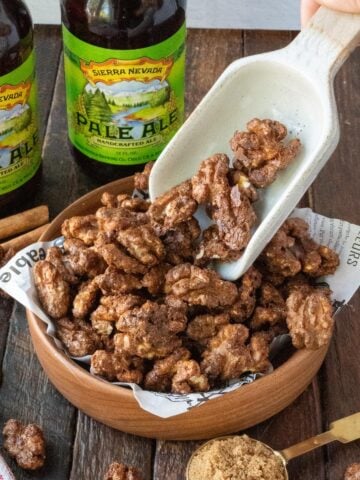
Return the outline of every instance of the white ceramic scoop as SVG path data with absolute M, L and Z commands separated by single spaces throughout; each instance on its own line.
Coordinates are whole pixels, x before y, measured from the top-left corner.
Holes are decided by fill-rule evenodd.
M 279 120 L 289 128 L 289 138 L 299 137 L 303 146 L 302 151 L 291 166 L 281 173 L 273 184 L 262 191 L 260 200 L 254 204 L 259 221 L 250 242 L 239 261 L 217 265 L 217 269 L 222 277 L 229 280 L 236 280 L 249 268 L 299 201 L 335 149 L 339 139 L 339 127 L 333 88 L 333 81 L 337 71 L 360 40 L 360 15 L 335 12 L 322 7 L 315 15 L 306 28 L 284 49 L 237 60 L 227 68 L 163 152 L 155 164 L 150 177 L 150 196 L 152 200 L 171 188 L 194 175 L 202 160 L 216 153 L 226 153 L 232 157 L 229 141 L 236 130 L 245 130 L 247 122 L 255 117 Z

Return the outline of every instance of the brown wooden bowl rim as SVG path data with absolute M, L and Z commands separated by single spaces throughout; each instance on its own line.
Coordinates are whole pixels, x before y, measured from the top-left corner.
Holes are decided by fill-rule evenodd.
M 33 331 L 56 359 L 63 365 L 68 372 L 82 381 L 88 382 L 94 387 L 100 387 L 113 393 L 117 392 L 120 396 L 124 395 L 136 401 L 131 389 L 119 385 L 115 385 L 92 374 L 78 364 L 57 347 L 54 341 L 46 332 L 46 324 L 38 317 L 27 308 L 27 318 L 33 329 Z M 318 350 L 297 350 L 291 357 L 269 374 L 262 377 L 251 383 L 246 385 L 248 389 L 252 387 L 258 388 L 262 385 L 268 382 L 276 382 L 277 377 L 282 377 L 282 372 L 291 369 L 302 362 L 303 358 L 310 356 L 318 357 L 320 352 L 328 349 L 327 345 Z M 69 217 L 68 212 L 72 210 L 75 204 L 82 204 L 86 203 L 88 197 L 92 197 L 97 192 L 105 191 L 105 189 L 116 185 L 120 182 L 132 178 L 131 177 L 114 181 L 91 191 L 73 202 L 55 217 L 41 236 L 39 241 L 50 241 L 47 237 L 48 233 L 53 227 L 57 223 Z M 229 393 L 240 392 L 238 390 Z

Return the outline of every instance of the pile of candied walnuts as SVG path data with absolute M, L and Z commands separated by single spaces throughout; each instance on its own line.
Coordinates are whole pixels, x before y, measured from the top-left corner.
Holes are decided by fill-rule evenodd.
M 308 226 L 302 219 L 288 219 L 273 238 L 252 267 L 236 282 L 224 281 L 209 267 L 214 260 L 228 261 L 239 257 L 249 241 L 256 217 L 252 204 L 258 197 L 257 188 L 263 188 L 275 180 L 278 171 L 284 169 L 296 156 L 300 148 L 299 139 L 285 144 L 286 128 L 277 121 L 254 119 L 248 123 L 247 132 L 236 132 L 230 143 L 235 156 L 232 168 L 227 155 L 217 154 L 203 161 L 196 175 L 152 202 L 124 194 L 115 196 L 106 192 L 102 197 L 102 206 L 95 214 L 67 219 L 61 227 L 65 238 L 63 250 L 54 246 L 48 250 L 46 259 L 35 264 L 34 277 L 39 297 L 45 311 L 56 323 L 58 336 L 72 357 L 91 355 L 91 372 L 110 381 L 133 382 L 148 390 L 183 394 L 208 390 L 240 377 L 244 372 L 265 372 L 269 370 L 269 346 L 276 335 L 289 332 L 296 348 L 318 349 L 329 341 L 333 329 L 332 309 L 329 289 L 314 286 L 316 278 L 334 272 L 339 263 L 337 254 L 325 246 L 320 246 L 309 237 Z M 194 216 L 199 205 L 204 205 L 213 224 L 202 233 Z M 135 188 L 145 191 L 151 166 L 147 165 L 143 173 L 135 176 Z

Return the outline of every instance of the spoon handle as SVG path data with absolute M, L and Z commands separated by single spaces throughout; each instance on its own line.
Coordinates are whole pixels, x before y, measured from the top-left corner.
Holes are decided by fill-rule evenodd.
M 332 80 L 335 75 L 352 51 L 360 41 L 360 14 L 356 14 L 344 13 L 331 10 L 322 6 L 312 18 L 307 26 L 284 51 L 285 54 L 288 58 L 289 63 L 294 63 L 303 70 L 319 81 L 328 79 Z
M 288 448 L 283 450 L 280 452 L 286 462 L 301 455 L 332 442 L 336 440 L 342 443 L 347 443 L 360 438 L 360 412 L 333 422 L 330 426 L 330 430 L 319 435 L 313 437 Z

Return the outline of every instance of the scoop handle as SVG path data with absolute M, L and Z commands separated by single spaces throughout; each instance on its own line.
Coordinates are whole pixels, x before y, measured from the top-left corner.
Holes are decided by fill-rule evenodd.
M 325 78 L 332 80 L 339 69 L 351 53 L 360 42 L 360 14 L 345 13 L 331 10 L 322 6 L 312 18 L 309 23 L 283 52 L 288 58 L 289 63 L 292 63 L 319 81 Z
M 342 443 L 347 443 L 356 440 L 360 438 L 360 412 L 334 422 L 330 426 L 330 430 L 306 440 L 279 452 L 285 460 L 287 462 L 292 459 L 302 455 L 315 449 L 330 443 L 334 441 L 338 441 Z

